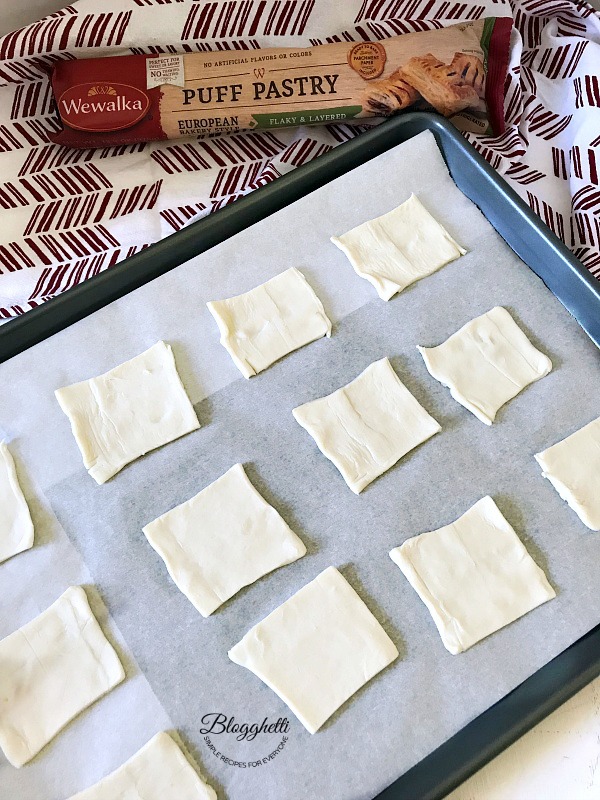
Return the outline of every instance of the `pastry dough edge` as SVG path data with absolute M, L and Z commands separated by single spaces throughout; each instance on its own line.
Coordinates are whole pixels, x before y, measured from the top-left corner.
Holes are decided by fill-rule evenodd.
M 226 601 L 219 598 L 208 584 L 202 581 L 204 593 L 212 598 L 214 604 L 208 611 L 207 608 L 212 604 L 207 604 L 204 608 L 200 608 L 198 603 L 193 598 L 193 594 L 190 590 L 190 584 L 181 580 L 179 570 L 172 568 L 165 551 L 156 535 L 156 529 L 160 527 L 160 523 L 162 516 L 143 527 L 142 530 L 149 544 L 161 559 L 172 581 L 179 592 L 185 596 L 203 618 L 207 618 Z
M 126 770 L 126 768 L 140 756 L 150 750 L 154 749 L 158 746 L 170 750 L 173 757 L 185 759 L 190 769 L 206 791 L 209 800 L 217 800 L 217 795 L 215 791 L 196 770 L 190 760 L 177 743 L 166 731 L 160 731 L 152 737 L 124 762 L 94 784 L 71 796 L 68 800 L 87 800 L 94 797 L 96 792 L 105 788 L 106 782 L 111 780 L 116 774 Z
M 434 602 L 434 598 L 427 586 L 422 580 L 411 562 L 402 551 L 402 547 L 418 538 L 419 534 L 408 539 L 401 545 L 392 549 L 389 553 L 390 558 L 399 568 L 430 613 L 445 648 L 453 655 L 459 654 L 467 649 L 461 642 L 453 624 L 453 618 L 440 613 Z M 450 631 L 454 631 L 454 635 L 448 635 Z
M 388 301 L 396 294 L 401 292 L 410 284 L 400 285 L 388 278 L 378 276 L 363 271 L 354 257 L 351 251 L 343 242 L 341 237 L 334 236 L 329 239 L 335 245 L 344 253 L 351 265 L 357 275 L 370 283 L 375 289 L 381 300 Z
M 239 357 L 237 353 L 230 343 L 231 335 L 228 328 L 224 323 L 222 318 L 219 313 L 218 308 L 219 304 L 225 301 L 210 301 L 205 304 L 217 324 L 220 335 L 219 342 L 225 348 L 235 365 L 242 374 L 244 378 L 249 379 L 257 374 L 249 363 Z
M 547 451 L 543 451 L 534 455 L 534 457 L 542 469 L 542 476 L 548 480 L 560 497 L 575 513 L 583 524 L 590 530 L 594 532 L 600 531 L 600 525 L 592 521 L 587 511 L 578 501 L 573 492 L 562 480 L 546 471 L 550 467 L 545 463 L 544 454 Z
M 428 348 L 417 345 L 417 349 L 423 358 L 426 368 L 430 375 L 443 386 L 450 390 L 451 397 L 458 403 L 466 409 L 470 411 L 475 417 L 488 426 L 491 426 L 495 419 L 496 413 L 492 418 L 481 409 L 468 400 L 452 386 L 447 383 L 438 375 L 429 358 L 429 351 L 437 349 L 436 347 Z
M 326 720 L 317 726 L 313 725 L 309 721 L 291 698 L 287 697 L 285 692 L 281 692 L 262 672 L 250 665 L 242 646 L 246 637 L 253 629 L 251 628 L 238 643 L 231 648 L 228 652 L 229 659 L 234 663 L 245 668 L 260 680 L 279 697 L 282 702 L 291 710 L 300 722 L 311 735 L 316 733 Z M 263 619 L 268 619 L 268 615 Z
M 3 558 L 0 553 L 0 563 L 1 563 L 33 547 L 35 532 L 30 510 L 19 482 L 14 459 L 5 441 L 0 441 L 0 457 L 3 457 L 7 468 L 8 480 L 11 487 L 19 502 L 27 513 L 27 525 L 19 542 L 18 549 Z

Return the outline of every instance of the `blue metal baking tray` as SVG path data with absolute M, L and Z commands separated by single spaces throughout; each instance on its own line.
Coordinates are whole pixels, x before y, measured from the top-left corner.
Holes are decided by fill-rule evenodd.
M 476 204 L 505 241 L 540 278 L 571 313 L 594 342 L 600 347 L 600 284 L 488 164 L 445 119 L 428 113 L 412 113 L 390 120 L 211 215 L 170 236 L 121 263 L 0 328 L 0 363 L 10 358 L 206 250 L 389 149 L 426 130 L 432 131 L 453 179 L 461 191 Z M 570 697 L 600 673 L 600 624 L 512 691 L 379 794 L 377 800 L 431 800 L 440 799 Z

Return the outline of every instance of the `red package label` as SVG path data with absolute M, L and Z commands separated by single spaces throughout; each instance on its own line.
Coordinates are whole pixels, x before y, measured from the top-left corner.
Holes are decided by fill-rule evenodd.
M 84 131 L 103 132 L 122 130 L 136 124 L 147 112 L 150 105 L 150 99 L 146 93 L 133 86 L 114 82 L 108 83 L 92 83 L 74 84 L 58 98 L 57 104 L 62 121 L 71 128 Z

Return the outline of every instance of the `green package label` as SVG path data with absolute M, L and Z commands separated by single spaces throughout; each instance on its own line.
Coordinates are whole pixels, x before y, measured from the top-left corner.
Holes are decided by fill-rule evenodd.
M 361 106 L 355 105 L 315 110 L 304 110 L 296 112 L 253 114 L 252 117 L 255 123 L 253 127 L 264 128 L 286 127 L 315 124 L 322 124 L 347 120 L 355 118 L 363 110 Z

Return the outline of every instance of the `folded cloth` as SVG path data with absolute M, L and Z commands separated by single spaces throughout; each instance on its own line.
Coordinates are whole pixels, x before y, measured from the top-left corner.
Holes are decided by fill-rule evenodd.
M 218 0 L 208 3 L 180 0 L 80 0 L 34 24 L 0 38 L 0 206 L 4 209 L 0 234 L 0 319 L 21 314 L 190 223 L 359 134 L 365 127 L 343 125 L 245 133 L 221 138 L 180 140 L 89 150 L 71 150 L 49 143 L 48 134 L 57 129 L 47 71 L 59 59 L 108 55 L 252 49 L 268 46 L 312 46 L 333 41 L 374 40 L 487 16 L 514 16 L 510 66 L 505 88 L 506 132 L 498 137 L 464 134 L 594 274 L 600 276 L 600 15 L 583 0 L 467 0 L 459 5 L 440 0 L 356 0 L 336 4 L 325 0 Z

